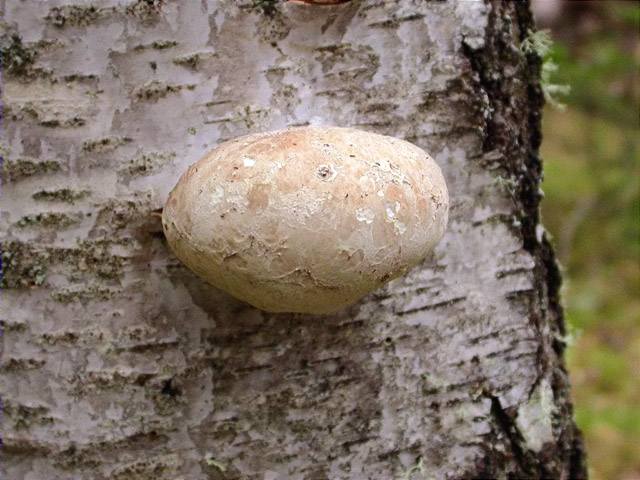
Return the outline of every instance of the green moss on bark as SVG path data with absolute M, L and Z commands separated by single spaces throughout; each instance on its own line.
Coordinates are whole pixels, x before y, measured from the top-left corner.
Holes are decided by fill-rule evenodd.
M 45 252 L 37 250 L 29 244 L 17 241 L 0 243 L 2 263 L 2 269 L 0 281 L 0 288 L 5 289 L 13 289 L 34 287 L 42 285 L 46 278 L 49 255 Z
M 62 170 L 62 166 L 59 162 L 51 160 L 40 161 L 35 159 L 27 158 L 20 158 L 16 160 L 5 160 L 3 165 L 1 178 L 3 182 L 15 182 L 22 179 L 41 174 L 49 174 L 58 172 Z
M 34 62 L 36 56 L 34 52 L 24 46 L 19 35 L 14 34 L 3 36 L 0 40 L 0 48 L 2 63 L 2 68 L 6 75 L 11 76 L 16 76 L 25 75 Z
M 49 190 L 42 190 L 37 192 L 32 195 L 32 198 L 37 201 L 50 202 L 61 202 L 73 204 L 78 200 L 85 198 L 91 193 L 87 190 L 75 190 L 67 188 L 61 188 L 63 189 Z

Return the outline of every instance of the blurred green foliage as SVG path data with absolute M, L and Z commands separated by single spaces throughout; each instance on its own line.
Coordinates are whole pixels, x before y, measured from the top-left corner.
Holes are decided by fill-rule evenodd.
M 553 75 L 553 83 L 570 85 L 571 91 L 560 100 L 568 106 L 564 112 L 547 107 L 543 121 L 544 139 L 541 151 L 545 164 L 543 220 L 552 235 L 564 273 L 565 283 L 563 293 L 569 329 L 575 337 L 568 351 L 568 362 L 572 377 L 576 419 L 585 436 L 591 477 L 596 480 L 623 479 L 640 479 L 640 152 L 638 89 L 640 8 L 636 2 L 602 3 L 595 9 L 597 26 L 581 35 L 577 23 L 571 24 L 576 30 L 553 35 L 558 37 L 548 55 L 559 67 Z

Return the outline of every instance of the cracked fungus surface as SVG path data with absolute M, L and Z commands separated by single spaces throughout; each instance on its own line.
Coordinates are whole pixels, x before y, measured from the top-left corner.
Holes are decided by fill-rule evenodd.
M 448 194 L 442 173 L 431 157 L 418 147 L 399 139 L 348 128 L 326 127 L 301 127 L 241 137 L 222 144 L 190 167 L 182 176 L 170 195 L 163 213 L 163 225 L 169 244 L 180 260 L 209 283 L 261 309 L 276 312 L 331 313 L 348 305 L 424 260 L 443 235 L 448 215 Z

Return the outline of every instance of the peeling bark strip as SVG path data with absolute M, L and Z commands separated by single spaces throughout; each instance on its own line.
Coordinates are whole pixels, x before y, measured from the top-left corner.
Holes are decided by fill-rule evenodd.
M 347 2 L 351 0 L 287 0 L 293 3 L 303 3 L 313 5 L 335 5 Z
M 0 389 L 3 406 L 0 472 L 3 478 L 172 479 L 232 479 L 559 478 L 585 478 L 584 452 L 570 412 L 569 385 L 562 358 L 564 329 L 558 291 L 560 278 L 538 218 L 540 116 L 539 61 L 518 48 L 533 20 L 523 2 L 355 1 L 323 8 L 289 2 L 140 0 L 46 3 L 27 0 L 5 3 L 2 43 L 4 124 L 3 132 L 2 265 Z M 411 141 L 433 154 L 446 176 L 452 202 L 449 232 L 426 264 L 339 315 L 316 318 L 260 313 L 199 281 L 171 255 L 158 231 L 157 213 L 179 173 L 217 143 L 248 133 L 306 124 L 332 124 L 359 127 Z

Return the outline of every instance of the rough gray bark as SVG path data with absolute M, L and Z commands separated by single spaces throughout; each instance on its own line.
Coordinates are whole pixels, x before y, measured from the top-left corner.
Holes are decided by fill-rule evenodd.
M 532 23 L 527 4 L 512 2 L 447 2 L 362 0 L 326 7 L 271 2 L 139 0 L 129 3 L 108 0 L 83 3 L 5 0 L 2 44 L 5 164 L 2 198 L 2 350 L 0 386 L 3 403 L 1 473 L 6 479 L 199 479 L 584 478 L 581 438 L 572 420 L 568 381 L 562 358 L 565 331 L 558 298 L 559 274 L 538 217 L 540 115 L 539 60 L 518 48 Z M 251 132 L 310 123 L 355 126 L 410 140 L 430 152 L 446 174 L 452 203 L 449 232 L 426 264 L 337 316 L 265 315 L 203 284 L 176 261 L 165 245 L 154 214 L 185 167 L 218 142 Z

